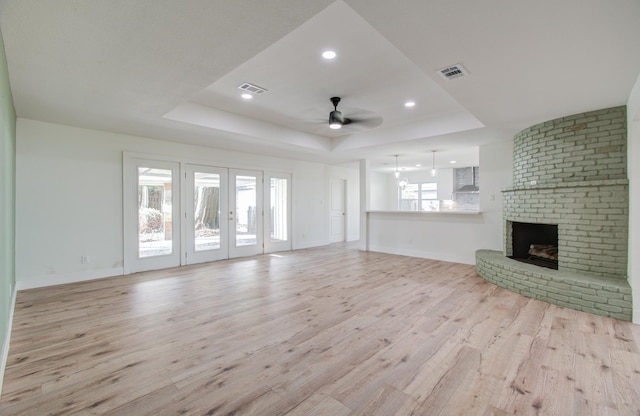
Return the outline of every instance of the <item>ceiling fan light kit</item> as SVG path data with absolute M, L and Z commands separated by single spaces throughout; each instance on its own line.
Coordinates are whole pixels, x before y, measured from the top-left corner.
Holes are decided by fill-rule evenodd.
M 332 129 L 339 129 L 342 127 L 343 121 L 342 113 L 337 110 L 335 110 L 330 112 L 329 119 L 329 127 Z
M 329 119 L 329 127 L 332 129 L 340 129 L 344 124 L 348 124 L 349 121 L 342 116 L 342 112 L 337 110 L 337 107 L 342 98 L 338 97 L 332 97 L 330 100 L 334 106 L 334 110 L 330 112 Z

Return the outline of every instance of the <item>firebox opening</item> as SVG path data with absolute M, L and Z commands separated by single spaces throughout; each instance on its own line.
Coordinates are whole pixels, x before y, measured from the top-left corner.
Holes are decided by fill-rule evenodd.
M 558 270 L 558 225 L 546 224 L 528 223 L 512 222 L 512 259 L 536 265 Z

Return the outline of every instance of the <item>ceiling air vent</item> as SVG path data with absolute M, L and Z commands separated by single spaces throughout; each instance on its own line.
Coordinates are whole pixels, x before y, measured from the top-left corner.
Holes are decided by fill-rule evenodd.
M 456 64 L 437 70 L 438 74 L 443 78 L 448 80 L 458 78 L 463 76 L 468 75 L 468 71 L 460 64 Z
M 244 83 L 237 87 L 238 88 L 245 91 L 253 94 L 258 95 L 262 94 L 267 91 L 267 90 L 261 87 L 248 83 Z

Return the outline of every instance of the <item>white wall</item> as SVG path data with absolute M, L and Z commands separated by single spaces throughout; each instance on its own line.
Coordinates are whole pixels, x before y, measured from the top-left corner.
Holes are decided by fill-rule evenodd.
M 475 264 L 475 251 L 479 249 L 503 250 L 502 190 L 512 185 L 513 159 L 513 142 L 508 140 L 480 146 L 480 166 L 482 178 L 481 182 L 480 203 L 481 214 L 410 213 L 369 213 L 369 250 L 471 264 Z
M 123 151 L 170 156 L 180 160 L 217 166 L 268 170 L 292 173 L 293 231 L 292 241 L 294 249 L 328 244 L 328 178 L 333 174 L 341 175 L 348 179 L 350 208 L 349 215 L 349 237 L 358 236 L 358 170 L 338 169 L 322 164 L 268 157 L 181 144 L 145 138 L 78 128 L 24 119 L 17 120 L 16 182 L 16 282 L 18 289 L 123 274 L 123 186 L 122 169 Z M 90 256 L 90 263 L 81 264 L 82 255 Z
M 388 174 L 377 172 L 370 172 L 370 210 L 392 210 L 397 208 L 389 205 L 389 195 Z
M 627 128 L 628 132 L 627 155 L 627 166 L 629 182 L 629 234 L 628 257 L 628 268 L 629 282 L 632 288 L 633 294 L 633 322 L 640 325 L 640 207 L 640 75 L 634 87 L 631 92 L 627 105 Z

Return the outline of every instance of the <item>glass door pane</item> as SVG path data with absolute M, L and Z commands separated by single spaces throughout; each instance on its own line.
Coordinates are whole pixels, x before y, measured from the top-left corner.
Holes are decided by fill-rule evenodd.
M 249 256 L 263 253 L 263 211 L 262 172 L 239 170 L 229 170 L 230 195 L 229 202 L 229 257 Z
M 200 172 L 194 172 L 194 225 L 195 251 L 215 250 L 220 248 L 220 175 Z
M 124 269 L 126 274 L 134 272 L 179 266 L 181 262 L 181 220 L 180 192 L 181 184 L 179 180 L 180 164 L 175 162 L 137 158 L 125 154 L 123 168 L 124 193 L 123 197 L 124 209 Z
M 269 188 L 265 192 L 265 206 L 269 208 L 265 211 L 265 234 L 267 237 L 264 244 L 265 252 L 269 253 L 271 252 L 291 250 L 291 174 L 273 173 L 266 172 L 265 175 L 265 182 Z
M 284 178 L 271 177 L 270 182 L 270 242 L 280 242 L 288 240 L 288 180 Z
M 186 210 L 185 214 L 186 222 L 186 241 L 185 264 L 191 264 L 228 258 L 228 204 L 227 169 L 187 164 L 186 169 Z
M 256 232 L 257 218 L 257 177 L 253 176 L 238 176 L 236 178 L 236 210 L 235 214 L 236 240 L 236 247 L 239 247 L 257 244 Z
M 157 256 L 171 255 L 174 250 L 173 244 L 172 203 L 172 171 L 168 169 L 158 169 L 139 165 L 138 170 L 138 258 Z

